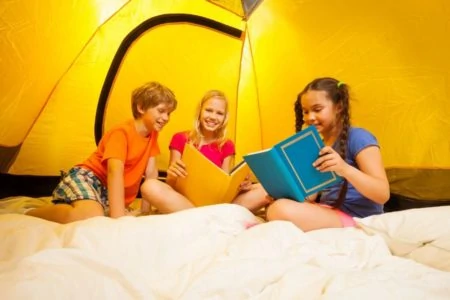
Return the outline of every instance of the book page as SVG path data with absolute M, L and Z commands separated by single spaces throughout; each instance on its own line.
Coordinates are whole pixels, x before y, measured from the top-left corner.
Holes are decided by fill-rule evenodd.
M 242 168 L 243 164 L 245 164 L 245 161 L 243 160 L 240 162 L 232 168 L 229 175 L 231 176 L 232 174 L 241 168 Z
M 175 187 L 175 189 L 186 197 L 196 206 L 201 206 L 222 203 L 229 200 L 225 198 L 232 180 L 232 177 L 202 154 L 200 151 L 190 144 L 186 144 L 182 158 L 182 159 L 186 166 L 186 170 L 188 174 L 186 178 L 178 178 Z M 232 174 L 240 174 L 240 167 Z
M 249 176 L 251 171 L 249 167 L 245 161 L 242 161 L 241 163 L 237 165 L 230 176 L 230 179 L 229 184 L 226 191 L 223 199 L 225 204 L 226 203 L 231 203 L 232 201 L 237 195 L 239 191 L 239 187 L 242 182 Z

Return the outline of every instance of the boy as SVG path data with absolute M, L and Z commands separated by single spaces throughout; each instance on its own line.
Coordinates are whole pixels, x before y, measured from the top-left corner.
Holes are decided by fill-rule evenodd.
M 157 179 L 158 173 L 155 157 L 160 152 L 157 142 L 158 133 L 168 123 L 171 112 L 176 109 L 177 101 L 172 91 L 166 87 L 156 82 L 149 82 L 133 91 L 131 105 L 134 119 L 130 120 L 111 129 L 104 134 L 95 152 L 84 162 L 75 166 L 63 177 L 53 193 L 53 205 L 31 210 L 25 214 L 61 223 L 66 223 L 98 216 L 108 215 L 114 219 L 125 215 L 129 204 L 134 200 L 139 190 L 140 183 L 143 175 L 148 179 Z M 143 210 L 149 210 L 148 200 L 143 198 Z

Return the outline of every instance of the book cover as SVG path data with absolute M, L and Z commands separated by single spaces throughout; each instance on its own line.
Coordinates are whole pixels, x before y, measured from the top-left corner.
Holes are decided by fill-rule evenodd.
M 182 159 L 186 166 L 186 170 L 188 174 L 185 178 L 178 178 L 174 188 L 186 197 L 196 206 L 201 206 L 224 203 L 229 203 L 238 195 L 240 185 L 250 173 L 248 165 L 243 161 L 237 165 L 228 173 L 213 163 L 191 144 L 186 144 L 182 157 Z
M 324 147 L 322 139 L 314 126 L 309 126 L 303 130 L 276 144 L 271 148 L 265 150 L 247 154 L 243 156 L 252 171 L 258 180 L 263 186 L 270 196 L 276 199 L 283 198 L 288 198 L 302 202 L 308 196 L 318 192 L 323 189 L 340 181 L 342 179 L 333 172 L 321 172 L 315 169 L 312 164 L 319 156 L 320 149 Z

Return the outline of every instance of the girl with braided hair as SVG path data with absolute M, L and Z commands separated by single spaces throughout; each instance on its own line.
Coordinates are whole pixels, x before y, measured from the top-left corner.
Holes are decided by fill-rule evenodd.
M 319 157 L 312 165 L 322 172 L 334 171 L 343 178 L 342 182 L 321 191 L 318 195 L 310 196 L 303 202 L 299 202 L 288 199 L 278 199 L 269 206 L 267 213 L 267 220 L 286 220 L 291 221 L 304 231 L 326 228 L 350 227 L 356 225 L 352 217 L 366 217 L 371 215 L 383 213 L 383 205 L 390 198 L 389 186 L 377 140 L 370 132 L 364 129 L 351 126 L 350 117 L 349 89 L 348 85 L 333 78 L 326 77 L 316 79 L 309 83 L 298 96 L 295 104 L 296 132 L 300 131 L 304 125 L 309 126 L 315 126 L 322 136 L 325 146 L 320 152 Z

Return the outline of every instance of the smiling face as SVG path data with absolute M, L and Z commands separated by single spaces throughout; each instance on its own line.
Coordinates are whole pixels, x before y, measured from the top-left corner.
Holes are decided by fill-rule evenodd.
M 227 103 L 223 98 L 219 97 L 212 97 L 204 102 L 201 108 L 199 119 L 200 125 L 201 130 L 203 135 L 211 134 L 215 132 L 222 127 L 226 118 L 227 112 Z
M 339 111 L 335 104 L 329 99 L 326 91 L 320 91 L 310 90 L 302 95 L 301 100 L 301 105 L 303 117 L 303 121 L 309 126 L 311 125 L 315 126 L 320 133 L 325 136 L 329 135 L 336 131 L 336 117 Z
M 149 109 L 144 110 L 138 107 L 138 109 L 141 114 L 140 120 L 144 126 L 146 131 L 149 133 L 154 130 L 158 132 L 162 130 L 165 125 L 167 124 L 170 119 L 170 115 L 173 110 L 173 106 L 165 103 L 161 103 L 156 106 L 148 108 Z

